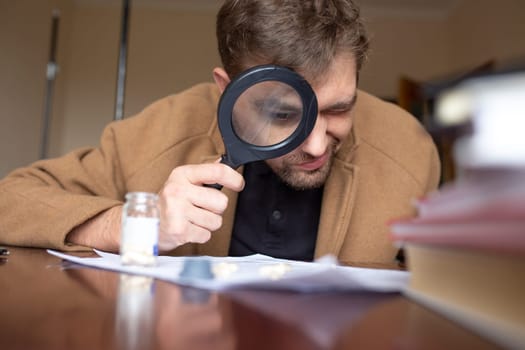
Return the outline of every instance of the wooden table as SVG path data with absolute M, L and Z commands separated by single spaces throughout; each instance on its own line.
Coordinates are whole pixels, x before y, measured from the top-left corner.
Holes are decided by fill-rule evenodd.
M 211 293 L 151 279 L 83 267 L 62 261 L 41 249 L 11 248 L 7 259 L 0 259 L 0 349 L 229 349 L 450 349 L 494 349 L 494 345 L 398 294 L 362 293 L 337 293 L 303 294 L 265 291 L 239 291 L 223 293 Z

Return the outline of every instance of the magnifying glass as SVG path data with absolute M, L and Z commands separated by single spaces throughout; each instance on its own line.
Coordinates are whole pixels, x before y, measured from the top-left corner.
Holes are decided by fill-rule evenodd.
M 308 136 L 314 127 L 317 116 L 317 99 L 311 87 L 305 79 L 293 70 L 281 66 L 271 65 L 264 65 L 254 67 L 243 72 L 228 85 L 221 97 L 218 108 L 218 121 L 226 152 L 221 158 L 221 162 L 235 169 L 241 165 L 254 161 L 274 158 L 287 154 L 301 144 Z

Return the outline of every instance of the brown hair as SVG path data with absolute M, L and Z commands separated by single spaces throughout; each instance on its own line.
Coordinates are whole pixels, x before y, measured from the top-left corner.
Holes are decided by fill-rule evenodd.
M 358 6 L 351 0 L 226 0 L 218 12 L 216 31 L 219 52 L 224 69 L 232 78 L 246 68 L 251 63 L 270 63 L 285 66 L 305 73 L 313 78 L 327 69 L 335 55 L 341 53 L 351 53 L 356 60 L 357 70 L 359 71 L 366 57 L 369 45 L 369 41 L 360 14 Z

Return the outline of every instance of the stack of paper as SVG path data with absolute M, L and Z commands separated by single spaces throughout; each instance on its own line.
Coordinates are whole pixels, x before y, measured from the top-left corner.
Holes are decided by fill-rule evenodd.
M 99 257 L 91 258 L 83 258 L 48 250 L 49 254 L 80 264 L 92 267 L 152 277 L 182 285 L 211 290 L 221 290 L 245 288 L 277 289 L 304 292 L 337 291 L 357 291 L 398 292 L 406 287 L 408 280 L 408 273 L 404 271 L 363 268 L 340 266 L 332 263 L 333 259 L 328 259 L 329 263 L 323 262 L 304 262 L 273 258 L 265 255 L 253 255 L 245 257 L 224 257 L 198 256 L 182 257 L 160 256 L 157 261 L 157 265 L 153 267 L 141 267 L 122 265 L 119 255 L 96 251 Z M 197 259 L 205 259 L 210 262 L 213 278 L 192 277 L 181 274 L 185 264 Z

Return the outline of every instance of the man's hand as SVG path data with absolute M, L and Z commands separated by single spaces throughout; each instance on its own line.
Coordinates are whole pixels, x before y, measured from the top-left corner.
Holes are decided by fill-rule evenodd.
M 168 251 L 188 242 L 203 243 L 211 239 L 211 232 L 219 229 L 222 225 L 222 215 L 228 204 L 228 197 L 223 193 L 214 188 L 202 186 L 206 184 L 219 184 L 234 191 L 241 191 L 244 186 L 244 178 L 237 172 L 224 164 L 215 163 L 211 164 L 187 165 L 175 168 L 170 175 L 159 194 L 160 218 L 159 251 Z
M 221 227 L 222 223 L 222 215 L 228 204 L 228 199 L 226 195 L 217 189 L 203 186 L 205 184 L 218 184 L 235 191 L 241 191 L 244 186 L 244 179 L 239 173 L 224 164 L 214 163 L 212 164 L 186 165 L 175 168 L 170 175 L 159 194 L 160 223 L 159 246 L 160 251 L 168 251 L 188 242 L 203 243 L 211 239 L 211 232 Z M 76 228 L 68 234 L 66 241 L 107 251 L 119 252 L 122 206 L 117 206 L 102 213 Z

